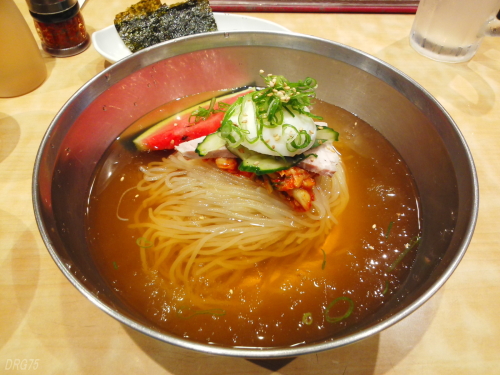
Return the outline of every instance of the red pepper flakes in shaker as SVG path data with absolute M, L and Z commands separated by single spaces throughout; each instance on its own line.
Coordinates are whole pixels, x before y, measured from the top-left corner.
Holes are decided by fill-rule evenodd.
M 77 0 L 27 0 L 31 15 L 34 20 L 36 30 L 42 42 L 42 48 L 51 55 L 58 57 L 63 57 L 75 55 L 87 49 L 90 44 L 90 39 L 86 30 L 83 17 L 80 12 L 80 7 Z

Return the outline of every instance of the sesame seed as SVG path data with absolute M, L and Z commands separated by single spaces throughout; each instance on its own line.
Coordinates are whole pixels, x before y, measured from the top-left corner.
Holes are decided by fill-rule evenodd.
M 256 166 L 259 165 L 260 162 L 258 161 L 256 161 L 252 164 Z
M 263 72 L 265 71 L 261 69 L 259 72 L 261 74 L 265 73 Z

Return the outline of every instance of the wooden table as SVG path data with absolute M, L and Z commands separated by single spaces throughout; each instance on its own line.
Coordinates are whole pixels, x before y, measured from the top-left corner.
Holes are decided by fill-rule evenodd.
M 125 327 L 95 307 L 68 282 L 49 256 L 36 227 L 31 200 L 31 179 L 34 160 L 40 142 L 54 115 L 78 88 L 109 65 L 92 47 L 80 55 L 67 58 L 45 57 L 49 77 L 40 88 L 24 96 L 0 100 L 0 371 L 25 373 L 78 374 L 223 374 L 310 374 L 500 374 L 500 226 L 500 162 L 500 39 L 486 38 L 474 59 L 467 63 L 452 65 L 434 62 L 418 55 L 407 43 L 413 15 L 367 14 L 280 14 L 260 13 L 251 15 L 279 23 L 293 31 L 329 39 L 351 46 L 385 60 L 417 81 L 439 100 L 456 121 L 471 148 L 479 175 L 481 199 L 479 219 L 471 245 L 461 264 L 443 288 L 427 303 L 411 316 L 380 334 L 350 346 L 275 364 L 274 370 L 243 359 L 208 356 L 161 343 Z M 82 11 L 90 33 L 110 25 L 116 13 L 124 9 L 132 0 L 90 0 Z M 24 0 L 15 1 L 34 31 L 33 25 Z

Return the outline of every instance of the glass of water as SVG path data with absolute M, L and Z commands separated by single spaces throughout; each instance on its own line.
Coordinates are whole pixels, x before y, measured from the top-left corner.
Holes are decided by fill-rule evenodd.
M 417 52 L 433 60 L 458 63 L 470 60 L 476 52 L 485 35 L 500 36 L 500 21 L 495 18 L 500 9 L 500 0 L 421 0 L 418 8 L 410 35 L 410 44 Z

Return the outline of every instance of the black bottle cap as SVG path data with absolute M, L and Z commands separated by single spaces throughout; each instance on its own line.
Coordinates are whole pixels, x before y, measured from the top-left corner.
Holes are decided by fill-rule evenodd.
M 30 11 L 34 13 L 41 14 L 50 14 L 59 13 L 71 8 L 78 3 L 78 0 L 26 0 Z

